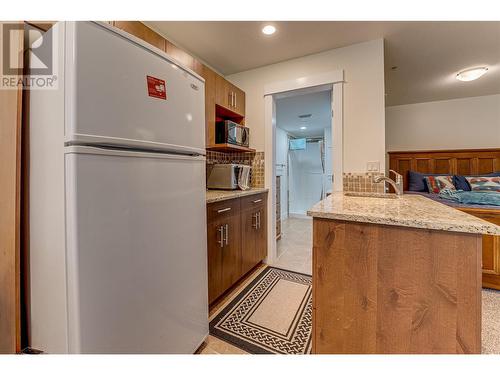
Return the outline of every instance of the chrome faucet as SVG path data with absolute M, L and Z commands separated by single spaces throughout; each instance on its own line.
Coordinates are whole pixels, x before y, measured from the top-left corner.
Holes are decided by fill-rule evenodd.
M 390 184 L 394 189 L 396 195 L 401 196 L 403 195 L 403 176 L 392 169 L 388 171 L 390 175 L 391 171 L 395 176 L 395 181 L 388 177 L 384 176 L 374 176 L 373 181 L 376 183 L 382 182 L 386 182 Z

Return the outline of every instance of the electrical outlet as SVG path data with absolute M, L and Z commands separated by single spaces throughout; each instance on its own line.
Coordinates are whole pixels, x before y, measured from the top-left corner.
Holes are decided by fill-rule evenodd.
M 380 162 L 378 161 L 371 161 L 367 162 L 367 171 L 370 172 L 379 172 L 380 170 Z

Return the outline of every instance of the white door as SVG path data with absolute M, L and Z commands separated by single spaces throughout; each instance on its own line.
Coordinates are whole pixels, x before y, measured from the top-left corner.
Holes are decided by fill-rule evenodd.
M 204 85 L 203 81 L 169 61 L 164 53 L 156 49 L 149 49 L 101 25 L 91 22 L 66 22 L 66 97 L 71 99 L 66 102 L 66 128 L 65 141 L 94 142 L 177 150 L 184 148 L 188 151 L 194 149 L 204 154 L 205 136 Z M 155 91 L 152 97 L 147 83 L 151 78 L 159 88 L 164 81 L 164 98 L 158 96 Z
M 207 261 L 206 244 L 205 161 L 203 157 L 194 157 L 101 150 L 88 147 L 71 147 L 66 151 L 67 271 L 68 283 L 69 353 L 193 353 L 208 334 Z

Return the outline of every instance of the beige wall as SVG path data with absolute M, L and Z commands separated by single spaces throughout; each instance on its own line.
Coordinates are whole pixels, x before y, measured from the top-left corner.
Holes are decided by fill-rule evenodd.
M 269 83 L 279 81 L 289 80 L 325 72 L 344 69 L 346 83 L 344 87 L 344 172 L 365 172 L 367 161 L 380 161 L 382 170 L 384 169 L 385 156 L 384 64 L 383 39 L 378 39 L 299 58 L 227 76 L 226 78 L 238 86 L 246 92 L 246 124 L 251 128 L 251 147 L 260 150 L 264 149 L 265 134 L 264 129 L 264 86 Z
M 386 108 L 386 145 L 388 151 L 415 150 L 489 148 L 500 147 L 500 95 L 485 96 L 396 106 Z

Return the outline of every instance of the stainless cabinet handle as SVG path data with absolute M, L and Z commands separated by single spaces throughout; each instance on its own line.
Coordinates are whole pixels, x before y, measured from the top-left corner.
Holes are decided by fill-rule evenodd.
M 256 229 L 258 229 L 258 213 L 254 213 L 256 214 L 252 214 L 252 227 Z M 253 220 L 255 217 L 255 223 L 254 225 Z
M 234 95 L 234 107 L 237 107 L 237 96 L 235 92 Z
M 251 202 L 255 204 L 261 202 L 262 200 L 263 199 L 258 199 Z
M 228 208 L 221 209 L 216 212 L 221 213 L 226 212 L 231 210 L 231 207 L 226 207 Z
M 228 224 L 225 224 L 225 244 L 228 245 Z
M 220 235 L 220 240 L 216 241 L 220 244 L 220 248 L 222 248 L 224 245 L 224 227 L 222 226 L 221 225 L 218 229 L 218 231 Z
M 259 212 L 255 215 L 257 215 L 257 229 L 260 229 L 261 225 L 260 216 L 261 213 Z

